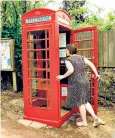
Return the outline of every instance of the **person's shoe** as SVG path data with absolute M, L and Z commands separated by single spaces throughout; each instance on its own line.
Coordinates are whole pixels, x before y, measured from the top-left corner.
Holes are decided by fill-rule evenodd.
M 76 126 L 80 127 L 84 126 L 84 127 L 88 126 L 87 121 L 86 123 L 82 122 L 76 122 Z
M 68 108 L 64 106 L 61 106 L 61 109 L 68 110 L 66 111 L 72 110 L 72 108 Z
M 105 122 L 101 119 L 98 117 L 97 120 L 94 121 L 93 126 L 96 127 L 100 125 L 105 125 Z

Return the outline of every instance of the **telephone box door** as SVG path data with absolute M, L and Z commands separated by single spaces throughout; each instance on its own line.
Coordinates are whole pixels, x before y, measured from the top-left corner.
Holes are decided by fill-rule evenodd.
M 53 48 L 53 42 L 51 39 L 55 40 L 54 39 L 54 35 L 53 25 L 52 24 L 48 25 L 42 25 L 25 28 L 23 31 L 23 35 L 26 36 L 23 40 L 23 45 L 24 43 L 23 50 L 23 66 L 24 82 L 25 82 L 24 87 L 24 92 L 25 90 L 24 97 L 25 108 L 24 110 L 25 118 L 31 118 L 31 120 L 35 118 L 39 118 L 38 119 L 34 121 L 39 121 L 39 119 L 43 122 L 43 118 L 45 120 L 58 120 L 58 113 L 54 110 L 56 110 L 55 105 L 52 101 L 56 101 L 55 97 L 52 95 L 54 90 L 56 86 L 54 85 L 56 84 L 52 79 L 55 74 L 55 70 L 53 70 L 54 74 L 52 72 L 53 64 L 52 62 L 54 59 L 55 52 Z M 51 54 L 52 53 L 53 50 L 54 54 Z M 53 84 L 53 85 L 50 84 L 54 83 Z
M 79 56 L 80 55 L 82 55 L 89 59 L 92 63 L 93 62 L 97 69 L 98 69 L 98 37 L 97 28 L 95 27 L 86 27 L 88 28 L 84 28 L 73 30 L 72 29 L 71 36 L 71 43 L 75 45 L 77 48 Z M 93 107 L 96 114 L 97 114 L 98 97 L 98 81 L 94 78 L 94 74 L 90 68 L 89 67 L 85 67 L 87 73 L 89 78 L 90 86 L 90 102 L 92 106 Z

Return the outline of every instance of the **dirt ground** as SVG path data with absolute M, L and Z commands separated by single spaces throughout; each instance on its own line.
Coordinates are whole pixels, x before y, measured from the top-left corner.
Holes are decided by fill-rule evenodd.
M 33 128 L 24 126 L 18 123 L 17 124 L 17 120 L 23 118 L 23 108 L 22 93 L 15 93 L 7 91 L 3 91 L 5 92 L 1 92 L 1 138 L 115 138 L 115 105 L 112 106 L 114 107 L 109 108 L 99 107 L 99 116 L 105 120 L 106 124 L 106 125 L 95 128 L 91 125 L 93 124 L 92 119 L 90 116 L 87 117 L 88 121 L 88 127 L 77 127 L 69 118 L 69 121 L 65 125 L 60 128 L 48 128 L 50 127 L 37 129 Z

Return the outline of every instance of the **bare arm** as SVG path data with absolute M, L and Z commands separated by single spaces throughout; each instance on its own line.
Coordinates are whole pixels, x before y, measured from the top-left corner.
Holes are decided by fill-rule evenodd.
M 99 77 L 97 70 L 95 66 L 91 61 L 84 57 L 84 63 L 90 67 L 93 71 L 95 73 L 96 77 Z
M 70 61 L 65 61 L 66 66 L 67 70 L 67 72 L 63 75 L 64 77 L 65 78 L 71 75 L 74 71 L 73 65 L 72 65 Z
M 56 77 L 58 80 L 64 79 L 65 78 L 71 75 L 74 71 L 73 64 L 72 66 L 71 62 L 66 60 L 65 63 L 67 70 L 67 71 L 64 75 L 60 75 Z

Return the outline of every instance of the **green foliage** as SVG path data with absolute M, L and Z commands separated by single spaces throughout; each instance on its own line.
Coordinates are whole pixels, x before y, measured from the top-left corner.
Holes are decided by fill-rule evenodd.
M 68 12 L 69 15 L 70 13 L 71 18 L 76 21 L 78 22 L 83 21 L 84 21 L 84 20 L 83 16 L 86 11 L 85 7 L 84 9 L 83 6 L 85 4 L 86 0 L 78 0 L 80 1 L 73 0 L 67 1 L 69 0 L 63 0 L 62 4 L 62 6 L 63 4 L 62 9 Z
M 106 99 L 104 100 L 108 100 L 112 102 L 115 102 L 115 75 L 113 75 L 114 73 L 114 69 L 105 68 L 107 69 L 103 68 L 100 68 L 99 71 L 99 73 L 101 76 L 99 83 L 99 95 L 100 97 Z
M 72 19 L 75 19 L 76 14 L 77 16 L 77 17 L 80 21 L 80 16 L 84 14 L 87 10 L 86 6 L 85 8 L 83 7 L 78 7 L 80 8 L 75 8 L 71 10 L 70 11 L 70 17 L 71 15 Z
M 15 1 L 11 0 L 13 1 L 2 1 L 1 4 L 2 4 L 1 7 L 1 37 L 4 38 L 11 38 L 15 39 L 15 66 L 17 73 L 17 77 L 18 77 L 17 81 L 18 85 L 18 90 L 21 90 L 22 86 L 22 43 L 21 36 L 22 38 L 21 29 L 21 16 L 25 13 L 33 9 L 43 7 L 47 5 L 48 3 L 53 1 L 54 0 L 50 0 L 46 2 L 45 0 L 36 0 L 34 3 L 32 0 L 30 1 L 23 1 L 25 0 L 19 1 Z
M 115 29 L 115 12 L 113 11 L 114 12 L 109 12 L 106 16 L 102 17 L 100 16 L 104 11 L 104 9 L 102 8 L 96 7 L 98 6 L 93 5 L 96 9 L 97 11 L 95 13 L 89 10 L 89 6 L 88 8 L 89 5 L 85 5 L 85 6 L 80 8 L 77 10 L 75 10 L 85 14 L 86 17 L 84 17 L 84 21 L 78 20 L 80 21 L 77 21 L 73 19 L 72 22 L 72 27 L 73 29 L 85 27 L 92 26 L 98 26 L 99 30 L 101 31 L 105 31 L 113 29 Z M 70 13 L 74 12 L 73 8 L 70 12 Z
M 22 52 L 21 35 L 21 16 L 26 12 L 33 9 L 43 7 L 47 5 L 48 3 L 50 1 L 46 2 L 42 0 L 38 0 L 36 1 L 35 2 L 35 3 L 30 2 L 32 1 L 2 1 L 2 5 L 1 14 L 2 18 L 1 25 L 2 34 L 1 32 L 2 38 L 11 38 L 15 39 L 15 56 L 16 66 L 16 70 L 21 72 L 22 66 L 21 68 L 22 58 Z M 51 0 L 50 0 L 51 3 L 53 1 Z

